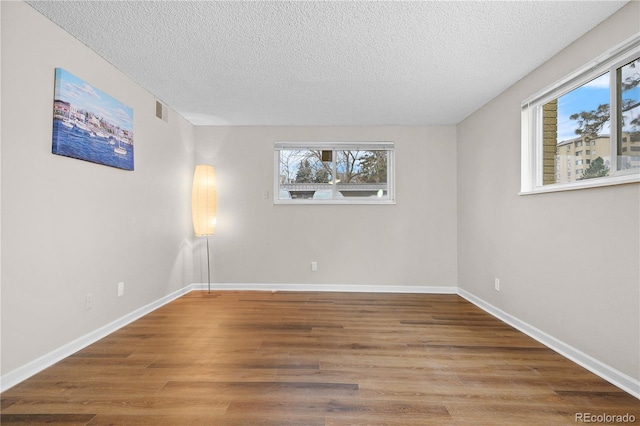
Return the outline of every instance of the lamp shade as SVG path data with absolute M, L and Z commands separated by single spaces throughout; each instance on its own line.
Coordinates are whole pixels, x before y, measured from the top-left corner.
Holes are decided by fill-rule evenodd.
M 192 216 L 195 234 L 197 236 L 210 236 L 214 234 L 216 222 L 217 203 L 216 180 L 214 168 L 208 165 L 197 165 L 195 169 L 192 191 Z

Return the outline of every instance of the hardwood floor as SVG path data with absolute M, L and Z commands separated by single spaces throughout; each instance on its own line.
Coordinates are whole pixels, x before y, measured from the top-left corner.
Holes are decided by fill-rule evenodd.
M 527 424 L 544 425 L 575 424 L 576 413 L 633 415 L 640 425 L 640 401 L 491 316 L 456 295 L 262 292 L 193 292 L 161 308 L 23 382 L 2 394 L 1 424 L 132 425 L 346 425 L 406 425 Z

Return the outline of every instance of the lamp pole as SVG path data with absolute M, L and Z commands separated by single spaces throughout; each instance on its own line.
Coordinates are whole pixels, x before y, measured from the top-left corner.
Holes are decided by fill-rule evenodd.
M 209 238 L 207 235 L 206 239 L 207 247 L 207 257 L 208 277 L 208 293 L 212 292 L 211 291 L 211 287 L 210 270 L 210 259 L 209 242 Z

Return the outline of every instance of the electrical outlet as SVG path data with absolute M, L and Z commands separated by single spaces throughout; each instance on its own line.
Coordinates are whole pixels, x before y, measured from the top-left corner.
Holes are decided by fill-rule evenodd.
M 124 282 L 119 282 L 117 285 L 117 296 L 120 297 L 124 295 Z
M 93 295 L 91 294 L 87 294 L 85 297 L 85 310 L 89 310 L 92 309 L 93 305 Z
M 500 291 L 500 280 L 499 278 L 495 278 L 495 280 L 494 287 L 496 291 Z
M 318 267 L 317 262 L 313 261 L 311 263 L 311 271 L 316 271 L 319 269 L 317 269 Z

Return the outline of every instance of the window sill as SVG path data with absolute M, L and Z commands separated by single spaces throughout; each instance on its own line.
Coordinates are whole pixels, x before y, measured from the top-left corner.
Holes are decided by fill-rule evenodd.
M 630 174 L 601 178 L 596 178 L 582 181 L 563 184 L 551 184 L 526 190 L 522 190 L 518 195 L 529 195 L 545 193 L 569 191 L 583 189 L 600 187 L 616 185 L 638 183 L 640 182 L 640 173 L 633 173 L 635 174 Z
M 396 204 L 395 200 L 385 200 L 381 201 L 369 200 L 330 200 L 324 199 L 320 200 L 306 199 L 301 199 L 297 200 L 275 200 L 273 204 L 276 205 L 394 205 Z

